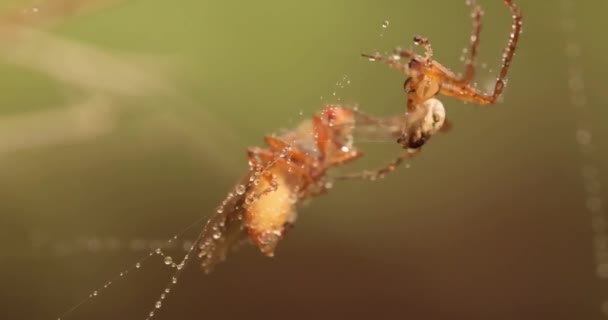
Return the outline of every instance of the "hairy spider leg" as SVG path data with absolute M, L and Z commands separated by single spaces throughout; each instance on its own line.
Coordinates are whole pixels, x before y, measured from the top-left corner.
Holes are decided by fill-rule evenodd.
M 459 78 L 449 69 L 436 62 L 431 65 L 431 70 L 428 75 L 428 76 L 442 82 L 455 86 L 468 86 L 474 77 L 475 71 L 475 67 L 474 65 L 476 60 L 477 52 L 480 41 L 480 36 L 482 28 L 482 21 L 481 21 L 483 13 L 481 7 L 473 0 L 471 0 L 466 2 L 472 8 L 471 17 L 473 21 L 473 28 L 470 39 L 471 43 L 469 51 L 469 57 L 466 61 L 465 66 L 465 73 L 463 77 Z M 429 39 L 424 39 L 429 47 L 430 47 Z
M 512 61 L 521 32 L 522 22 L 522 16 L 518 7 L 510 0 L 504 0 L 504 2 L 511 10 L 513 18 L 512 32 L 508 43 L 503 54 L 503 64 L 499 75 L 496 81 L 493 93 L 491 95 L 478 92 L 477 90 L 469 86 L 469 82 L 465 81 L 469 73 L 469 67 L 471 78 L 474 73 L 474 65 L 467 66 L 467 75 L 462 79 L 455 78 L 450 74 L 444 72 L 437 68 L 433 68 L 431 73 L 424 73 L 429 77 L 434 78 L 446 85 L 441 86 L 440 94 L 455 97 L 463 101 L 472 102 L 482 105 L 490 105 L 494 104 L 503 91 L 505 84 L 505 79 Z M 481 13 L 479 13 L 479 30 L 481 27 Z
M 423 47 L 425 50 L 425 65 L 430 66 L 432 62 L 433 51 L 430 42 L 427 38 L 420 36 L 415 36 L 413 41 L 415 45 L 419 45 Z
M 360 56 L 367 58 L 371 61 L 378 61 L 398 70 L 407 75 L 410 75 L 410 71 L 408 66 L 399 62 L 399 58 L 410 58 L 415 56 L 409 51 L 399 51 L 395 53 L 396 59 L 391 57 L 389 58 L 384 57 L 379 54 L 371 55 L 367 54 L 363 54 Z M 412 55 L 408 55 L 408 53 L 411 54 Z
M 421 149 L 407 149 L 405 153 L 383 167 L 376 170 L 358 172 L 340 176 L 335 177 L 340 180 L 359 179 L 365 179 L 374 180 L 394 171 L 405 161 L 413 158 L 419 153 Z
M 466 61 L 466 69 L 464 77 L 455 83 L 457 85 L 464 85 L 469 84 L 472 80 L 474 76 L 475 70 L 475 66 L 474 66 L 476 58 L 478 46 L 479 46 L 482 25 L 481 21 L 483 13 L 480 6 L 476 4 L 474 0 L 466 1 L 472 8 L 471 18 L 473 19 L 473 29 L 470 40 L 471 44 L 469 51 L 470 56 Z

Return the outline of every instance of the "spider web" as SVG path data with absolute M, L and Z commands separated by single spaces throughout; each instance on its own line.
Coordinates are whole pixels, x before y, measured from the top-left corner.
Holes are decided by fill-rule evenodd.
M 570 0 L 561 0 L 560 5 L 561 23 L 565 41 L 563 45 L 567 63 L 560 67 L 566 68 L 568 73 L 568 94 L 572 112 L 577 123 L 577 128 L 573 135 L 579 149 L 580 160 L 578 164 L 585 195 L 580 204 L 585 207 L 591 218 L 591 229 L 594 233 L 593 246 L 596 265 L 595 273 L 599 279 L 606 279 L 608 272 L 608 240 L 604 204 L 601 197 L 602 189 L 600 174 L 601 165 L 597 155 L 598 144 L 591 114 L 588 93 L 589 88 L 582 66 L 587 48 L 583 48 L 577 36 L 580 31 L 579 23 L 574 16 L 576 9 L 575 2 Z M 89 236 L 74 240 L 52 241 L 46 237 L 33 237 L 32 242 L 35 248 L 31 255 L 51 255 L 51 260 L 62 261 L 75 257 L 80 260 L 87 261 L 87 256 L 91 255 L 103 257 L 108 254 L 122 253 L 130 257 L 143 255 L 146 262 L 150 261 L 170 272 L 175 272 L 182 259 L 184 253 L 192 247 L 194 234 L 183 238 L 164 240 L 153 237 L 147 238 L 127 239 L 99 236 Z M 162 288 L 145 289 L 158 297 L 138 300 L 142 306 L 156 312 L 156 302 L 164 300 L 165 286 L 164 281 L 154 277 L 150 280 L 163 284 Z M 94 307 L 101 296 L 108 295 L 117 295 L 116 288 L 106 293 L 105 289 L 115 284 L 115 278 L 84 297 Z M 135 264 L 121 273 L 129 272 L 131 278 L 141 271 Z M 108 303 L 104 300 L 102 308 L 107 311 L 118 305 L 115 301 Z M 599 308 L 608 314 L 608 303 L 603 303 Z M 212 282 L 209 287 L 198 287 L 199 291 L 215 288 Z M 228 267 L 228 272 L 241 272 L 239 269 Z M 168 285 L 172 284 L 172 275 L 167 275 Z M 64 310 L 65 305 L 57 305 L 58 309 Z M 61 115 L 62 119 L 72 119 L 68 116 Z M 151 273 L 164 272 L 152 269 Z M 81 121 L 83 117 L 76 117 L 77 121 Z M 98 132 L 93 132 L 92 136 L 98 136 Z M 80 264 L 82 268 L 87 268 L 86 264 Z M 118 271 L 118 279 L 123 278 Z M 142 314 L 141 318 L 145 318 L 147 314 Z M 103 126 L 102 134 L 107 129 Z M 105 118 L 95 117 L 104 121 Z M 516 57 L 515 65 L 519 62 Z M 84 284 L 85 289 L 90 285 Z M 332 93 L 324 96 L 336 95 Z M 157 248 L 162 250 L 157 253 Z M 334 243 L 337 239 L 331 239 Z M 112 310 L 109 314 L 115 314 Z
M 580 30 L 577 21 L 574 16 L 577 7 L 576 2 L 569 0 L 562 0 L 560 6 L 562 17 L 562 28 L 565 42 L 564 49 L 567 60 L 569 97 L 569 103 L 576 120 L 576 127 L 575 138 L 577 142 L 580 161 L 580 172 L 585 192 L 584 205 L 591 218 L 591 229 L 593 233 L 593 247 L 596 266 L 595 273 L 600 280 L 608 280 L 608 223 L 604 204 L 601 195 L 603 190 L 600 177 L 600 168 L 598 163 L 596 135 L 593 126 L 593 121 L 589 104 L 589 98 L 586 92 L 587 86 L 582 62 L 585 51 L 579 39 Z M 608 300 L 604 300 L 600 307 L 603 312 L 608 317 Z M 608 299 L 605 295 L 602 299 Z

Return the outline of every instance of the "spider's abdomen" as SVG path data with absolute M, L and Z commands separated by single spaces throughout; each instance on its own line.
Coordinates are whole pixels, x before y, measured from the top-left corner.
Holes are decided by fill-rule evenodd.
M 433 135 L 439 131 L 445 122 L 446 116 L 445 108 L 441 102 L 434 98 L 430 98 L 420 105 L 417 105 L 415 109 L 407 114 L 404 134 L 399 138 L 398 142 L 406 149 L 417 149 L 423 146 Z

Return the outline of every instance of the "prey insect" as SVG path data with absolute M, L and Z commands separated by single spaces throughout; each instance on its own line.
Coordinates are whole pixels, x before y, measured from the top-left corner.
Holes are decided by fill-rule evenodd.
M 425 50 L 424 56 L 418 55 L 412 51 L 397 48 L 392 55 L 384 56 L 377 54 L 370 55 L 366 54 L 361 55 L 372 61 L 379 61 L 402 72 L 408 76 L 403 86 L 407 99 L 407 112 L 414 113 L 426 102 L 433 99 L 439 94 L 454 97 L 462 101 L 475 103 L 481 105 L 493 105 L 504 91 L 507 73 L 511 64 L 521 32 L 522 18 L 519 8 L 510 0 L 503 0 L 510 9 L 513 16 L 512 32 L 502 57 L 503 61 L 502 67 L 491 94 L 486 94 L 479 91 L 471 84 L 475 73 L 475 61 L 480 40 L 482 9 L 474 0 L 466 1 L 472 7 L 473 30 L 471 36 L 470 55 L 466 61 L 464 75 L 459 76 L 449 69 L 433 59 L 433 51 L 429 40 L 421 36 L 414 36 L 414 44 L 422 46 Z M 426 128 L 406 125 L 397 141 L 404 149 L 418 149 L 438 130 L 436 126 L 430 126 Z M 406 64 L 401 63 L 401 59 L 408 59 Z M 437 99 L 435 103 L 442 103 Z
M 333 184 L 333 177 L 328 174 L 332 169 L 352 162 L 362 157 L 363 153 L 353 143 L 359 140 L 379 139 L 388 140 L 398 137 L 404 122 L 411 126 L 427 127 L 432 122 L 442 122 L 446 111 L 431 98 L 419 107 L 419 113 L 381 118 L 376 118 L 343 106 L 331 105 L 294 129 L 278 136 L 265 136 L 266 148 L 249 148 L 247 152 L 250 170 L 219 207 L 216 214 L 206 225 L 199 239 L 198 247 L 202 265 L 205 271 L 211 271 L 212 267 L 225 258 L 229 249 L 235 247 L 240 243 L 250 240 L 267 256 L 273 256 L 276 246 L 291 228 L 295 222 L 297 205 L 304 200 L 326 193 Z M 366 176 L 362 172 L 350 175 L 335 177 L 339 179 L 354 176 Z M 420 117 L 420 112 L 432 115 Z M 420 118 L 413 121 L 413 117 Z
M 323 110 L 294 128 L 279 135 L 265 137 L 266 148 L 254 147 L 246 150 L 250 169 L 228 195 L 205 225 L 181 261 L 175 263 L 158 248 L 143 260 L 157 254 L 163 256 L 165 263 L 175 268 L 172 279 L 149 313 L 148 319 L 153 317 L 187 265 L 192 255 L 197 252 L 203 270 L 208 273 L 219 263 L 225 260 L 230 251 L 248 242 L 255 244 L 264 255 L 273 256 L 277 246 L 295 223 L 297 206 L 304 201 L 328 192 L 336 178 L 365 177 L 361 172 L 346 176 L 332 176 L 331 171 L 335 168 L 348 164 L 361 158 L 363 154 L 355 144 L 356 141 L 391 141 L 400 135 L 404 123 L 413 126 L 429 126 L 438 119 L 442 124 L 446 113 L 436 99 L 430 99 L 418 107 L 418 113 L 385 117 L 374 117 L 340 105 L 328 105 Z M 65 319 L 83 304 L 86 299 L 63 314 L 59 319 Z M 109 286 L 109 282 L 90 296 L 95 297 Z

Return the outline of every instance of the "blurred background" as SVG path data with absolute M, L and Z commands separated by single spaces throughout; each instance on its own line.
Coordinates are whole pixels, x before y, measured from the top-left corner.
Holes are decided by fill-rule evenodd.
M 196 220 L 211 216 L 233 185 L 247 170 L 246 147 L 260 145 L 264 135 L 299 124 L 328 103 L 344 103 L 376 116 L 404 113 L 403 74 L 359 57 L 360 53 L 387 52 L 397 46 L 410 47 L 413 35 L 421 34 L 431 39 L 437 60 L 459 72 L 463 70 L 462 51 L 468 44 L 472 25 L 465 1 L 321 1 L 79 0 L 2 1 L 0 8 L 0 259 L 2 319 L 54 319 L 128 268 L 132 271 L 64 319 L 145 319 L 173 272 L 155 255 L 136 270 L 133 264 Z M 331 192 L 300 207 L 296 227 L 278 247 L 275 258 L 265 258 L 252 246 L 243 247 L 207 277 L 195 263 L 189 266 L 154 317 L 160 319 L 561 319 L 604 319 L 608 313 L 608 239 L 605 216 L 608 131 L 605 80 L 607 69 L 604 14 L 608 1 L 518 2 L 524 15 L 524 32 L 509 74 L 503 102 L 491 107 L 480 107 L 443 97 L 453 129 L 447 134 L 435 137 L 411 163 L 382 180 L 336 182 Z M 478 0 L 485 10 L 476 81 L 480 87 L 493 86 L 511 27 L 510 13 L 500 0 Z M 361 144 L 367 155 L 355 168 L 376 168 L 400 153 L 397 143 Z M 195 226 L 164 251 L 179 259 L 200 227 Z

